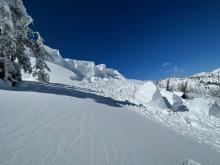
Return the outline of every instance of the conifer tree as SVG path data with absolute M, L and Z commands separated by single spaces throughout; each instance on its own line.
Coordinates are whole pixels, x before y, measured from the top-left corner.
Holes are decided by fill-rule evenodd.
M 24 6 L 22 0 L 0 0 L 0 79 L 8 80 L 12 82 L 12 85 L 15 85 L 16 82 L 21 81 L 22 77 L 21 72 L 22 69 L 26 73 L 32 73 L 33 69 L 31 66 L 29 54 L 28 56 L 27 51 L 31 52 L 36 59 L 36 61 L 33 74 L 38 80 L 43 81 L 49 81 L 49 76 L 46 72 L 46 70 L 50 71 L 50 70 L 45 61 L 49 56 L 44 47 L 43 40 L 39 34 L 32 31 L 29 26 L 33 22 L 32 18 L 28 15 Z
M 2 78 L 10 80 L 11 82 L 15 80 L 17 76 L 18 70 L 17 72 L 18 66 L 15 61 L 16 59 L 15 55 L 16 49 L 16 40 L 14 37 L 14 30 L 12 20 L 12 16 L 8 5 L 6 2 L 2 1 L 0 4 L 0 78 Z
M 49 67 L 48 66 L 45 61 L 46 59 L 49 55 L 45 49 L 44 47 L 43 40 L 39 33 L 35 33 L 37 34 L 37 40 L 33 42 L 33 48 L 32 48 L 34 56 L 35 56 L 35 64 L 33 74 L 34 78 L 35 76 L 39 81 L 48 82 L 49 82 L 49 76 L 45 71 L 45 70 L 50 71 Z

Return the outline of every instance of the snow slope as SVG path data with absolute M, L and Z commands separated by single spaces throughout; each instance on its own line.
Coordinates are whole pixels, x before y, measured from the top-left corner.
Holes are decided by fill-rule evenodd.
M 124 102 L 117 101 L 90 93 L 70 86 L 52 83 L 48 84 L 33 82 L 27 82 L 15 88 L 6 87 L 0 86 L 0 149 L 0 165 L 19 165 L 23 164 L 32 165 L 70 165 L 74 164 L 85 165 L 91 164 L 98 165 L 143 165 L 147 164 L 162 165 L 181 165 L 186 159 L 191 159 L 205 165 L 218 165 L 220 161 L 219 153 L 215 150 L 204 144 L 200 144 L 187 137 L 177 134 L 163 126 L 154 122 L 135 112 L 129 111 L 129 106 Z
M 84 70 L 88 71 L 84 71 L 84 75 L 86 75 L 84 78 L 79 80 L 77 77 L 79 72 L 82 73 L 82 67 L 78 68 L 79 69 L 75 68 L 74 71 L 68 68 L 61 65 L 48 62 L 48 65 L 51 70 L 51 72 L 49 72 L 50 78 L 50 82 L 63 84 L 91 90 L 98 94 L 106 97 L 110 97 L 116 100 L 124 101 L 128 101 L 132 103 L 136 103 L 134 96 L 137 89 L 136 85 L 128 79 L 124 78 L 121 74 L 114 70 L 109 69 L 115 73 L 117 73 L 117 77 L 111 76 L 103 76 L 105 77 L 95 76 L 98 74 L 91 74 L 91 70 L 90 66 L 88 69 L 87 65 L 88 66 L 93 62 L 88 62 L 86 61 L 84 62 L 76 60 L 72 60 L 70 61 L 75 61 L 76 65 L 81 65 L 79 64 L 85 63 Z M 23 73 L 23 80 L 31 81 L 35 81 L 37 80 L 31 76 L 33 75 L 28 75 Z M 34 58 L 31 58 L 31 61 L 33 65 L 34 63 Z M 92 66 L 97 67 L 96 64 Z M 104 71 L 101 73 L 103 74 L 106 72 Z M 101 66 L 99 64 L 98 67 Z M 92 69 L 94 71 L 95 68 Z M 57 61 L 56 58 L 55 61 Z
M 174 95 L 183 95 L 179 92 L 170 92 L 160 89 L 160 91 L 165 98 L 169 101 L 170 106 L 166 109 L 162 109 L 157 106 L 144 105 L 146 107 L 138 106 L 141 102 L 135 98 L 136 93 L 140 90 L 142 86 L 139 82 L 137 86 L 133 81 L 128 80 L 123 77 L 118 78 L 112 77 L 107 77 L 103 78 L 99 77 L 94 77 L 86 78 L 80 81 L 71 78 L 75 73 L 63 66 L 52 63 L 48 63 L 49 67 L 51 68 L 50 77 L 52 83 L 56 83 L 61 84 L 72 86 L 75 88 L 81 89 L 97 95 L 111 98 L 118 101 L 122 101 L 126 102 L 131 105 L 129 110 L 141 113 L 148 118 L 157 122 L 159 121 L 164 125 L 172 129 L 181 134 L 189 136 L 197 141 L 207 144 L 220 152 L 220 122 L 219 118 L 214 117 L 204 113 L 199 112 L 203 107 L 196 103 L 197 100 L 172 100 Z M 23 75 L 23 79 L 29 81 L 37 81 L 30 75 Z M 152 95 L 154 93 L 148 93 L 152 90 L 145 89 L 147 95 Z M 198 101 L 202 101 L 204 104 L 208 103 L 206 101 L 198 98 Z M 211 105 L 206 105 L 207 108 Z M 220 101 L 218 101 L 219 106 L 220 105 Z M 195 110 L 195 104 L 197 107 Z M 144 100 L 145 98 L 141 98 Z M 33 58 L 32 61 L 33 64 Z
M 0 164 L 94 164 L 131 164 L 133 165 L 146 164 L 164 165 L 181 164 L 189 158 L 202 164 L 219 164 L 220 142 L 220 120 L 205 113 L 197 113 L 198 109 L 193 108 L 195 104 L 194 100 L 190 101 L 183 101 L 177 100 L 177 102 L 189 107 L 189 112 L 180 112 L 176 113 L 167 108 L 165 110 L 155 106 L 137 106 L 140 102 L 135 98 L 135 94 L 141 89 L 143 83 L 128 80 L 118 72 L 112 69 L 108 69 L 103 65 L 96 65 L 92 62 L 63 59 L 57 50 L 51 49 L 48 51 L 56 57 L 53 63 L 48 62 L 50 69 L 50 83 L 39 83 L 30 75 L 23 74 L 23 78 L 25 82 L 14 88 L 7 87 L 4 82 L 0 82 Z M 173 96 L 180 93 L 159 90 L 174 106 L 176 101 Z M 144 93 L 144 95 L 152 95 L 153 93 Z M 143 91 L 152 91 L 145 88 Z M 35 59 L 31 58 L 32 64 Z M 117 73 L 112 75 L 108 73 Z

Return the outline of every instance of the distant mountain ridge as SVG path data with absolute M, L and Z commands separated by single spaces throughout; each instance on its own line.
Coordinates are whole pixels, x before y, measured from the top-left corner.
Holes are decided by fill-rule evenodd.
M 169 90 L 174 91 L 179 91 L 183 90 L 181 89 L 184 84 L 186 84 L 188 93 L 193 93 L 206 95 L 217 96 L 219 97 L 220 95 L 220 68 L 218 69 L 216 69 L 210 72 L 204 72 L 198 73 L 188 77 L 182 78 L 178 78 L 174 77 L 161 80 L 157 82 L 159 87 L 164 88 L 169 88 Z

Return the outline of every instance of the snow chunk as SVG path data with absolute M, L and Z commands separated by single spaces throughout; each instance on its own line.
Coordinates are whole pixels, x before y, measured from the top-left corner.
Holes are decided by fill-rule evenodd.
M 181 112 L 188 111 L 188 109 L 184 104 L 183 106 L 183 102 L 180 96 L 177 95 L 168 91 L 162 90 L 161 89 L 161 93 L 164 98 L 167 105 L 172 111 L 177 112 Z
M 208 96 L 209 97 L 195 98 L 191 103 L 191 109 L 197 113 L 204 114 L 217 117 L 220 118 L 220 108 L 216 101 L 215 101 Z
M 148 105 L 155 106 L 162 108 L 168 108 L 159 90 L 154 83 L 149 81 L 149 82 L 144 83 L 136 93 L 135 95 L 135 99 L 140 103 L 144 105 Z
M 183 164 L 184 165 L 202 165 L 194 161 L 189 159 L 190 160 L 186 160 Z
M 220 108 L 218 104 L 216 103 L 218 102 L 214 102 L 211 106 L 209 110 L 209 114 L 210 116 L 214 116 L 220 118 Z

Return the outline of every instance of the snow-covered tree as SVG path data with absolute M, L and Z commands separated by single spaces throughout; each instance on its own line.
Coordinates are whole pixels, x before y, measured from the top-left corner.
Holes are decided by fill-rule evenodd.
M 15 58 L 16 46 L 16 40 L 14 37 L 14 30 L 13 26 L 12 17 L 8 4 L 4 1 L 0 1 L 0 78 L 5 78 L 11 81 L 12 81 L 17 78 L 17 72 L 18 66 L 15 61 L 16 57 Z
M 36 78 L 40 81 L 46 82 L 49 82 L 49 76 L 45 71 L 45 70 L 50 71 L 49 67 L 48 66 L 45 61 L 46 59 L 49 55 L 45 49 L 44 47 L 43 40 L 39 33 L 35 33 L 37 34 L 37 40 L 33 42 L 33 48 L 32 46 L 33 53 L 35 57 L 36 60 L 35 63 L 33 74 L 34 77 L 38 77 Z
M 29 26 L 32 22 L 32 18 L 28 15 L 24 6 L 22 0 L 0 0 L 0 79 L 8 80 L 12 82 L 13 86 L 16 82 L 21 81 L 21 69 L 26 73 L 32 73 L 32 69 L 30 61 L 30 58 L 26 52 L 28 49 L 32 53 L 35 58 L 36 56 L 36 63 L 34 67 L 34 71 L 33 75 L 37 77 L 41 81 L 49 81 L 49 77 L 47 73 L 46 75 L 45 69 L 49 70 L 49 69 L 45 61 L 48 55 L 44 49 L 43 40 L 37 32 L 37 38 L 35 37 L 35 33 L 31 30 Z

